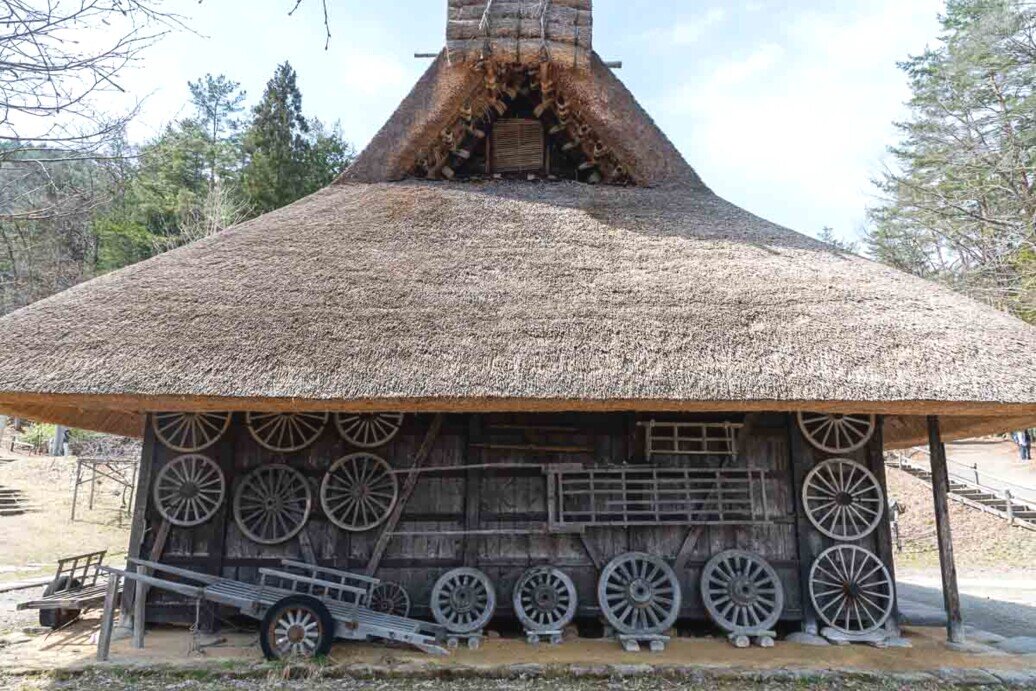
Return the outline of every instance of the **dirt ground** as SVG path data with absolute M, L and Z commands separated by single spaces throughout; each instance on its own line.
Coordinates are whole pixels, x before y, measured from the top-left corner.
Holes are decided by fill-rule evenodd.
M 111 481 L 100 477 L 95 489 L 94 510 L 87 510 L 89 486 L 81 486 L 76 522 L 69 521 L 75 475 L 75 461 L 71 458 L 13 455 L 5 449 L 3 456 L 11 461 L 0 461 L 0 487 L 19 490 L 24 493 L 29 511 L 21 515 L 0 516 L 0 584 L 52 574 L 59 557 L 106 549 L 110 563 L 124 561 L 129 533 L 129 520 L 118 512 L 122 489 Z

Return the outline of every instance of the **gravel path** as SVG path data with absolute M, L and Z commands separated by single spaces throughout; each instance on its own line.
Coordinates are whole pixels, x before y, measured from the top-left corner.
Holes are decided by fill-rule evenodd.
M 981 578 L 961 578 L 958 585 L 961 595 L 962 614 L 965 624 L 1008 637 L 1030 635 L 1036 632 L 1036 579 L 1013 578 L 1006 576 L 1002 578 L 991 577 Z M 897 591 L 900 598 L 943 610 L 943 596 L 938 576 L 905 574 L 898 579 Z

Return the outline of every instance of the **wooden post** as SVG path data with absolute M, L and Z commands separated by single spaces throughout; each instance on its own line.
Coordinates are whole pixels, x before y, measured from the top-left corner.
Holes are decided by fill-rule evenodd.
M 114 573 L 109 573 L 108 587 L 106 592 L 98 641 L 97 660 L 102 662 L 107 660 L 109 656 L 118 590 L 120 576 Z
M 130 537 L 127 556 L 137 558 L 142 556 L 141 549 L 147 527 L 147 511 L 150 503 L 148 499 L 152 471 L 157 455 L 157 444 L 151 423 L 151 414 L 145 416 L 144 439 L 134 495 Z M 129 612 L 133 609 L 134 588 L 124 587 L 123 592 L 120 622 L 127 621 Z
M 932 478 L 933 499 L 938 541 L 944 601 L 947 618 L 947 633 L 949 642 L 959 644 L 964 643 L 965 637 L 960 607 L 960 603 L 949 518 L 948 496 L 949 486 L 945 447 L 942 440 L 938 416 L 928 416 L 927 421 Z
M 785 423 L 788 434 L 790 458 L 789 467 L 792 483 L 792 496 L 795 514 L 795 530 L 797 540 L 803 631 L 815 635 L 819 632 L 818 618 L 809 594 L 809 573 L 814 559 L 824 547 L 818 532 L 813 529 L 806 515 L 801 496 L 801 489 L 811 465 L 812 453 L 806 444 L 793 415 L 785 415 Z
M 146 620 L 146 603 L 148 586 L 143 580 L 137 580 L 135 588 L 133 623 L 133 647 L 143 649 Z M 156 534 L 149 556 L 149 561 L 158 562 L 162 555 L 172 524 L 167 520 L 163 520 Z M 137 566 L 137 572 L 147 575 L 149 571 L 147 567 Z
M 480 516 L 482 473 L 475 469 L 471 469 L 466 472 L 464 485 L 465 489 L 464 504 L 465 515 L 464 520 L 464 530 L 468 533 L 463 540 L 462 544 L 463 566 L 474 567 L 477 561 L 478 551 L 481 544 L 480 538 L 469 534 L 479 529 L 480 523 Z M 483 463 L 483 455 L 480 447 L 472 445 L 483 443 L 482 417 L 478 414 L 469 414 L 465 454 L 465 463 L 471 465 Z
M 865 449 L 867 464 L 875 476 L 886 499 L 885 518 L 878 525 L 874 535 L 877 556 L 885 565 L 894 584 L 896 582 L 894 557 L 895 543 L 892 533 L 892 522 L 894 518 L 891 514 L 891 509 L 887 504 L 888 490 L 884 459 L 883 438 L 883 418 L 878 417 L 875 422 L 875 432 Z M 901 637 L 899 604 L 897 598 L 893 603 L 893 610 L 884 627 L 890 636 Z

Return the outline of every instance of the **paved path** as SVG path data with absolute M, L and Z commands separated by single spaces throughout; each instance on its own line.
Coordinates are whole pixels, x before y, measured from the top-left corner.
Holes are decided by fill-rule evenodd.
M 962 614 L 965 624 L 1008 637 L 1036 634 L 1036 578 L 1023 578 L 1015 576 L 1002 577 L 960 578 L 958 585 L 961 595 Z M 938 625 L 945 622 L 941 583 L 938 576 L 906 574 L 898 578 L 897 590 L 902 610 L 906 618 L 922 625 Z

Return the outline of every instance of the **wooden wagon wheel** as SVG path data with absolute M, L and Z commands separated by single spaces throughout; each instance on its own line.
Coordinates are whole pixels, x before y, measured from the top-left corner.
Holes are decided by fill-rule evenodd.
M 366 448 L 373 448 L 383 445 L 395 437 L 402 425 L 404 413 L 335 413 L 335 422 L 341 436 L 355 446 Z
M 577 594 L 575 586 L 570 577 L 557 568 L 549 566 L 537 566 L 527 570 L 518 578 L 513 593 L 513 605 L 516 616 L 528 632 L 549 632 L 560 631 L 575 618 L 577 607 Z
M 815 466 L 804 478 L 802 490 L 802 499 L 806 514 L 811 523 L 823 534 L 834 539 L 847 541 L 860 539 L 871 533 L 878 525 L 883 514 L 885 499 L 878 480 L 871 471 L 859 463 L 846 459 L 829 459 Z
M 605 566 L 599 579 L 597 593 L 602 612 L 609 623 L 619 632 L 625 634 L 657 634 L 671 627 L 678 615 L 681 601 L 681 592 L 679 582 L 673 569 L 660 558 L 645 553 L 629 552 L 617 556 Z
M 233 503 L 234 518 L 242 533 L 255 542 L 263 544 L 277 544 L 285 541 L 296 535 L 304 526 L 311 508 L 311 492 L 308 482 L 298 471 L 282 464 L 271 464 L 257 468 L 242 479 L 235 492 Z
M 213 460 L 203 455 L 188 454 L 173 458 L 162 467 L 155 480 L 152 493 L 156 508 L 162 517 L 174 525 L 186 527 L 199 525 L 211 519 L 225 498 L 225 480 L 223 472 Z
M 320 489 L 320 497 L 322 508 L 329 519 L 342 529 L 354 532 L 366 531 L 382 523 L 391 512 L 398 498 L 398 484 L 395 475 L 385 460 L 369 452 L 359 452 L 339 459 L 330 468 L 323 478 Z
M 494 612 L 496 604 L 496 596 L 494 586 L 486 574 L 474 568 L 462 567 L 448 571 L 437 580 L 433 587 L 431 597 L 431 607 L 434 619 L 449 631 L 455 633 L 471 633 L 482 629 L 490 620 Z
M 277 452 L 291 452 L 300 450 L 310 445 L 319 437 L 329 418 L 329 413 L 255 413 L 249 412 L 246 417 L 247 427 L 254 440 L 266 449 Z
M 870 440 L 876 430 L 876 415 L 838 414 L 799 412 L 797 416 L 799 428 L 808 441 L 815 447 L 828 453 L 839 454 L 851 452 L 861 448 Z
M 288 596 L 277 602 L 266 612 L 261 623 L 260 645 L 266 658 L 271 660 L 298 657 L 304 658 L 327 655 L 333 643 L 335 626 L 334 621 L 326 606 L 319 599 L 306 595 Z
M 371 594 L 369 608 L 376 612 L 402 617 L 408 617 L 410 609 L 410 599 L 406 590 L 399 584 L 387 581 L 383 581 L 374 587 Z
M 776 572 L 762 557 L 742 550 L 728 550 L 713 556 L 706 564 L 701 575 L 701 592 L 704 605 L 716 624 L 729 633 L 750 635 L 757 632 L 770 631 L 777 622 L 783 610 L 784 600 L 783 588 Z
M 163 445 L 172 450 L 182 453 L 190 453 L 200 451 L 216 443 L 227 430 L 231 422 L 231 413 L 205 412 L 181 412 L 179 413 L 156 413 L 151 416 L 152 428 L 156 436 Z
M 842 544 L 831 547 L 820 554 L 811 567 L 808 581 L 811 600 L 818 615 L 831 627 L 848 634 L 868 634 L 880 628 L 892 613 L 894 594 L 893 584 L 887 568 L 876 555 L 858 546 Z

